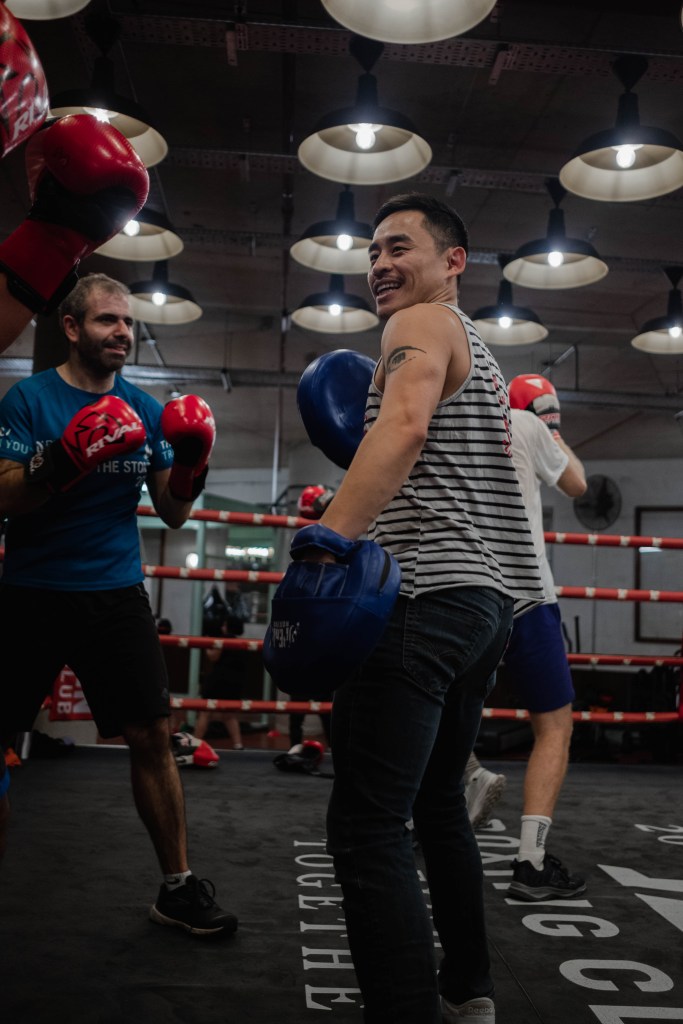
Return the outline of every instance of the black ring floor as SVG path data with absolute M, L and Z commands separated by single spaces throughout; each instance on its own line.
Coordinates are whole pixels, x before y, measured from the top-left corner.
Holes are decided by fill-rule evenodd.
M 241 927 L 233 938 L 218 944 L 194 939 L 179 929 L 160 928 L 146 916 L 160 884 L 152 847 L 132 805 L 125 749 L 79 747 L 61 760 L 30 759 L 12 771 L 13 818 L 7 855 L 0 871 L 0 1004 L 4 1024 L 302 1024 L 361 1024 L 360 1002 L 323 835 L 329 778 L 284 774 L 273 766 L 273 751 L 222 752 L 217 769 L 183 768 L 192 870 L 215 883 L 219 902 L 239 915 Z M 571 764 L 548 847 L 588 883 L 583 899 L 532 904 L 509 900 L 505 891 L 518 835 L 524 762 L 484 761 L 488 768 L 506 773 L 508 785 L 488 827 L 478 833 L 486 874 L 486 901 L 495 980 L 497 1024 L 637 1024 L 641 1021 L 683 1021 L 683 818 L 678 765 Z

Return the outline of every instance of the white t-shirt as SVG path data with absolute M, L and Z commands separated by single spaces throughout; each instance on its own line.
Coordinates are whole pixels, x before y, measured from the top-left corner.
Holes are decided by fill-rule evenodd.
M 568 465 L 569 457 L 556 443 L 548 427 L 533 413 L 525 410 L 511 409 L 512 455 L 529 521 L 535 548 L 538 556 L 547 603 L 557 602 L 552 573 L 547 558 L 544 537 L 541 491 L 541 483 L 554 487 Z

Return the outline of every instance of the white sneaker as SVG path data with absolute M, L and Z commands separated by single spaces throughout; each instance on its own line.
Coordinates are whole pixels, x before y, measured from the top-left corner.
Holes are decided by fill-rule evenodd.
M 473 999 L 459 1005 L 452 1004 L 441 995 L 441 1009 L 443 1021 L 447 1024 L 462 1021 L 480 1021 L 484 1024 L 495 1024 L 495 1009 L 494 1002 L 489 998 L 484 997 Z
M 501 797 L 506 785 L 506 779 L 504 775 L 491 772 L 481 766 L 470 777 L 466 784 L 465 795 L 468 813 L 472 825 L 475 829 L 486 824 L 494 806 Z

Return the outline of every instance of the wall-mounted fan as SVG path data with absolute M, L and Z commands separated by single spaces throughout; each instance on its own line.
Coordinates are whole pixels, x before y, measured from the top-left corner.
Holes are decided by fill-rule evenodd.
M 573 506 L 576 517 L 582 525 L 591 530 L 600 530 L 608 528 L 617 520 L 621 512 L 622 502 L 621 494 L 617 485 L 612 479 L 604 475 L 592 475 L 587 478 L 587 490 L 582 496 L 574 499 Z

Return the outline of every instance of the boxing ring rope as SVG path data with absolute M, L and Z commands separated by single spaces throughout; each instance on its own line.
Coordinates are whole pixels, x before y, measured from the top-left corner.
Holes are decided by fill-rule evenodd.
M 171 696 L 171 709 L 193 711 L 208 710 L 250 713 L 319 713 L 331 710 L 332 701 L 244 700 L 224 700 Z M 183 579 L 218 582 L 223 581 L 276 584 L 283 578 L 284 573 L 255 570 L 224 570 L 143 564 L 143 573 L 150 578 Z M 548 531 L 543 534 L 547 543 L 628 548 L 650 547 L 664 549 L 683 549 L 683 539 L 650 536 L 589 534 Z M 672 603 L 683 603 L 683 592 L 624 588 L 555 586 L 557 597 L 596 600 Z M 189 514 L 191 519 L 207 522 L 297 529 L 311 522 L 297 516 L 198 509 Z M 602 665 L 645 666 L 683 668 L 683 657 L 605 654 L 570 654 L 566 655 L 569 664 L 596 667 Z M 674 722 L 683 719 L 683 701 L 679 701 L 679 710 L 670 712 L 578 711 L 572 713 L 573 720 L 581 722 L 614 723 Z M 159 636 L 163 647 L 213 649 L 230 648 L 256 652 L 262 649 L 263 641 L 258 639 L 220 638 L 172 634 Z M 530 716 L 524 709 L 484 707 L 483 718 L 524 720 Z M 156 517 L 154 508 L 139 505 L 138 515 Z

